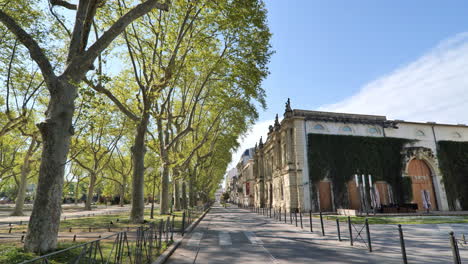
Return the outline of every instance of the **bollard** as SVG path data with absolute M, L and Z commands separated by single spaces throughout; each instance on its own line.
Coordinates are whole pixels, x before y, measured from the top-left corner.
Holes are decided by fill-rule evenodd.
M 69 231 L 70 232 L 72 232 L 72 228 L 70 226 Z
M 296 228 L 298 225 L 297 217 L 297 213 L 296 209 L 294 213 L 295 223 Z
M 21 237 L 21 241 L 23 244 L 24 240 L 24 235 L 22 235 Z
M 466 241 L 465 234 L 462 234 L 462 238 L 463 244 L 467 244 Z
M 339 220 L 340 219 L 336 218 L 337 231 L 338 239 L 341 243 L 342 239 L 341 241 L 340 227 Z
M 320 213 L 320 219 L 321 225 L 322 235 L 325 236 L 325 233 L 323 221 L 323 215 L 321 210 Z
M 9 231 L 10 234 L 12 230 L 12 229 L 10 226 Z
M 181 234 L 183 236 L 184 236 L 185 226 L 185 211 L 183 211 L 182 218 Z
M 454 233 L 453 231 L 449 233 L 450 242 L 452 250 L 453 258 L 453 263 L 456 264 L 461 264 L 461 257 L 460 259 L 459 251 L 456 239 L 454 235 Z
M 287 221 L 286 208 L 284 211 L 284 222 L 287 223 Z
M 348 216 L 348 225 L 349 231 L 350 245 L 353 246 L 353 240 L 352 227 L 351 218 L 352 217 Z
M 408 263 L 407 260 L 405 244 L 404 239 L 403 231 L 400 223 L 398 226 L 399 235 L 400 239 L 401 250 L 402 254 L 403 263 L 406 264 Z
M 370 252 L 372 252 L 372 247 L 370 233 L 368 221 L 367 217 L 365 220 L 365 224 L 367 236 L 369 251 Z
M 272 218 L 272 208 L 270 206 L 269 210 L 270 216 L 268 217 Z
M 292 224 L 292 211 L 290 211 L 290 224 Z
M 299 211 L 300 221 L 301 229 L 303 229 L 302 215 L 302 213 L 303 212 Z
M 281 208 L 279 208 L 279 214 L 278 212 L 279 219 L 280 223 L 282 219 L 281 218 Z
M 313 232 L 312 215 L 312 210 L 309 211 L 309 217 L 310 215 L 309 219 L 310 223 L 310 232 Z

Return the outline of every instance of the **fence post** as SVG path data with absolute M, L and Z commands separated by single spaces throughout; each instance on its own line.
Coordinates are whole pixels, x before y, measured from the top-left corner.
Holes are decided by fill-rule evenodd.
M 339 220 L 340 219 L 336 218 L 336 223 L 337 229 L 338 239 L 341 243 L 342 240 L 341 239 L 340 227 Z
M 169 236 L 170 220 L 170 216 L 168 216 L 165 224 L 166 230 L 166 244 L 167 244 L 169 240 Z
M 351 218 L 352 217 L 348 216 L 348 227 L 349 231 L 350 245 L 353 246 L 353 240 L 352 227 Z
M 406 264 L 408 263 L 407 260 L 406 250 L 405 245 L 403 231 L 400 223 L 398 226 L 398 228 L 400 240 L 401 249 L 403 261 L 404 264 Z
M 300 221 L 301 229 L 303 229 L 302 213 L 303 212 L 299 211 Z
M 184 209 L 182 216 L 181 232 L 181 235 L 184 236 L 185 230 L 185 211 Z
M 312 216 L 312 210 L 309 210 L 309 214 L 310 218 L 309 216 L 310 226 L 310 232 L 313 232 Z
M 162 237 L 163 225 L 163 221 L 161 218 L 159 225 L 159 231 L 158 229 L 159 233 L 158 231 L 159 235 L 159 248 L 162 249 Z
M 368 244 L 369 248 L 369 252 L 372 252 L 372 247 L 370 233 L 368 221 L 367 217 L 365 220 L 365 223 L 366 229 Z
M 451 246 L 452 250 L 454 264 L 461 264 L 461 259 L 459 253 L 458 244 L 457 246 L 457 241 L 454 235 L 454 233 L 453 231 L 449 233 Z
M 323 221 L 323 215 L 321 210 L 320 213 L 320 219 L 321 225 L 322 235 L 325 236 L 325 233 Z
M 286 207 L 284 210 L 284 222 L 287 223 L 287 218 Z
M 290 224 L 292 224 L 292 211 L 290 209 Z
M 278 212 L 279 219 L 280 223 L 282 219 L 281 218 L 281 208 L 279 208 L 279 214 Z

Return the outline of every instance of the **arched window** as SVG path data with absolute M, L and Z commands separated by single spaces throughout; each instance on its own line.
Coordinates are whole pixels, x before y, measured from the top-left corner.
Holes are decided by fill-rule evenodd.
M 419 130 L 416 132 L 417 137 L 418 136 L 421 137 L 425 136 L 425 133 L 423 131 Z
M 352 131 L 351 127 L 347 126 L 344 126 L 342 129 L 343 132 L 352 132 Z
M 370 129 L 368 130 L 370 134 L 378 134 L 379 132 L 380 131 L 376 128 L 374 127 L 370 127 L 372 128 L 368 128 Z
M 314 127 L 315 130 L 324 130 L 325 129 L 323 125 L 319 124 L 316 124 Z

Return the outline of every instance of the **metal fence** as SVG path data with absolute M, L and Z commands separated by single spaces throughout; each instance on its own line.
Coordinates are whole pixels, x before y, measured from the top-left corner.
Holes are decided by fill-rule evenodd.
M 68 248 L 50 253 L 27 261 L 21 262 L 21 264 L 40 264 L 53 263 L 58 260 L 64 261 L 65 263 L 82 264 L 148 264 L 153 262 L 162 252 L 165 248 L 173 242 L 175 235 L 183 235 L 194 221 L 198 217 L 209 208 L 210 204 L 187 209 L 182 212 L 182 217 L 181 226 L 177 228 L 175 222 L 175 215 L 169 216 L 165 219 L 161 219 L 157 222 L 152 222 L 139 227 L 122 231 L 84 243 L 72 246 Z M 75 242 L 76 235 L 73 240 Z
M 378 236 L 375 230 L 373 236 L 367 217 L 362 224 L 353 222 L 351 217 L 348 217 L 346 222 L 340 222 L 338 218 L 331 221 L 322 212 L 314 213 L 311 211 L 305 213 L 298 210 L 292 210 L 288 212 L 284 210 L 264 207 L 260 207 L 246 206 L 242 204 L 236 204 L 240 208 L 248 209 L 253 212 L 281 223 L 293 225 L 302 229 L 308 228 L 312 232 L 317 233 L 324 237 L 327 236 L 332 238 L 336 238 L 339 242 L 348 242 L 350 246 L 356 247 L 356 246 L 367 249 L 369 252 L 373 252 L 373 240 L 375 235 L 375 239 L 386 240 Z M 451 256 L 454 264 L 461 264 L 462 260 L 460 252 L 463 250 L 468 250 L 468 245 L 466 237 L 463 233 L 456 234 L 453 232 L 448 232 L 444 243 L 446 248 L 451 250 Z M 398 224 L 391 234 L 393 237 L 392 242 L 399 243 L 398 247 L 400 251 L 402 263 L 407 264 L 408 260 L 406 242 L 402 225 Z

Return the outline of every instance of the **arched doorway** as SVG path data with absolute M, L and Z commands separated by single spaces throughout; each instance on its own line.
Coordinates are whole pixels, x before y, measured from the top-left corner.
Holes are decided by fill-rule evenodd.
M 426 162 L 420 159 L 414 159 L 409 162 L 408 167 L 408 176 L 411 177 L 412 182 L 412 186 L 413 198 L 412 203 L 418 204 L 418 210 L 426 210 L 428 202 L 430 202 L 430 210 L 437 210 L 437 206 L 432 178 L 432 173 Z

